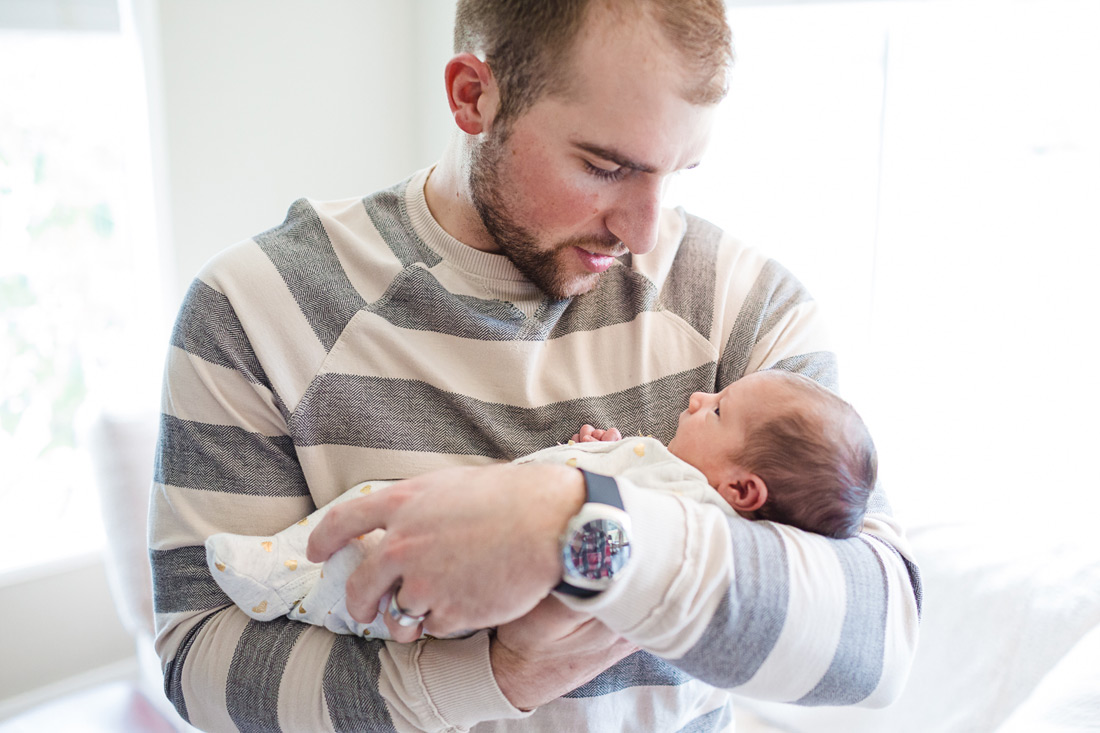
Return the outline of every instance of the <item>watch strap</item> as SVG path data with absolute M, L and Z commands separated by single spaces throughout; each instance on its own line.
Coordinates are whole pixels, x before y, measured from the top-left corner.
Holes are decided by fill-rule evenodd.
M 581 588 L 569 584 L 563 580 L 552 590 L 557 592 L 581 598 L 590 598 L 600 594 L 603 591 Z
M 588 472 L 584 469 L 579 469 L 583 475 L 586 486 L 586 503 L 601 503 L 616 507 L 621 510 L 625 510 L 616 480 L 610 476 Z

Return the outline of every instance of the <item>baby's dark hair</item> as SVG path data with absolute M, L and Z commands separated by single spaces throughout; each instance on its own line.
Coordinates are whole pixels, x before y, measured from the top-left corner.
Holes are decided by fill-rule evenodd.
M 733 461 L 763 479 L 768 489 L 767 501 L 750 516 L 756 519 L 771 520 L 835 538 L 853 537 L 860 531 L 869 497 L 877 481 L 877 455 L 873 441 L 863 421 L 853 407 L 830 390 L 805 377 L 776 370 L 772 372 L 789 388 L 793 400 L 783 400 L 778 413 L 750 426 L 744 445 Z

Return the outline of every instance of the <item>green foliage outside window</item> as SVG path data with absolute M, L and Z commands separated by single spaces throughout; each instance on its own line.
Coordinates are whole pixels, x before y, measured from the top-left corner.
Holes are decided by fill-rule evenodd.
M 19 517 L 32 535 L 25 537 L 17 531 L 0 534 L 0 572 L 21 565 L 16 550 L 33 536 L 41 561 L 94 549 L 99 541 L 96 486 L 81 432 L 100 409 L 115 402 L 120 392 L 135 392 L 133 375 L 140 354 L 150 346 L 142 328 L 151 312 L 149 292 L 156 280 L 142 251 L 155 243 L 134 241 L 134 129 L 143 122 L 134 92 L 132 58 L 118 35 L 0 33 L 0 243 L 0 461 L 5 477 L 0 483 L 0 512 Z

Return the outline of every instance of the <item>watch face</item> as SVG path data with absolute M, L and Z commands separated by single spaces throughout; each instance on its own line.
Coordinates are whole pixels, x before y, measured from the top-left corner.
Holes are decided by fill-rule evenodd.
M 602 587 L 624 568 L 630 556 L 630 544 L 623 527 L 619 522 L 609 519 L 594 519 L 584 523 L 579 530 L 575 532 L 563 549 L 565 564 L 572 581 L 590 581 L 591 587 Z

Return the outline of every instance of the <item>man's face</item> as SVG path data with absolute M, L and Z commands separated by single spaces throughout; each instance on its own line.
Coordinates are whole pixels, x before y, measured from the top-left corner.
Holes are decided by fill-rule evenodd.
M 680 414 L 676 435 L 668 444 L 668 451 L 702 471 L 712 485 L 717 485 L 730 476 L 730 470 L 737 468 L 730 457 L 741 451 L 752 427 L 789 403 L 790 395 L 783 382 L 774 375 L 767 372 L 756 372 L 739 379 L 718 393 L 693 393 L 689 401 L 689 407 Z
M 469 183 L 471 197 L 495 250 L 507 255 L 522 273 L 553 298 L 568 298 L 591 290 L 616 258 L 629 252 L 644 255 L 656 246 L 661 195 L 670 174 L 696 165 L 706 145 L 714 107 L 693 105 L 682 98 L 683 76 L 677 54 L 646 21 L 625 24 L 597 13 L 589 19 L 572 55 L 573 78 L 568 93 L 544 96 L 508 126 L 507 132 L 492 126 L 473 151 Z

